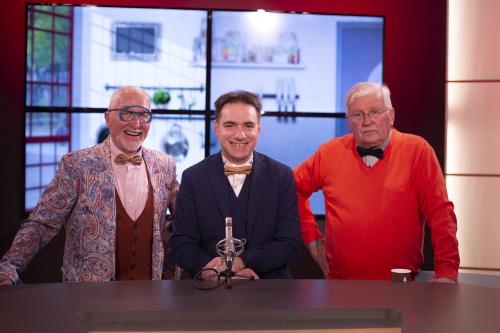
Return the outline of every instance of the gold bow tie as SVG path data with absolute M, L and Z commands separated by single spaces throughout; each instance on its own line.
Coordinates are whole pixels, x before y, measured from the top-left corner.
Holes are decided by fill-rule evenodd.
M 224 172 L 225 176 L 237 174 L 243 174 L 248 175 L 251 173 L 252 167 L 250 164 L 249 166 L 233 167 L 228 166 L 224 166 Z
M 127 163 L 128 162 L 132 163 L 134 165 L 140 165 L 142 162 L 142 157 L 139 155 L 135 155 L 131 157 L 130 157 L 125 154 L 118 154 L 115 159 L 115 163 L 119 165 L 123 165 Z

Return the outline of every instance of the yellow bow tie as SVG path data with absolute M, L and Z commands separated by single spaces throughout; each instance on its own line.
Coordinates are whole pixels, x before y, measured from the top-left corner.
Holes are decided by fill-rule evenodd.
M 138 155 L 133 155 L 135 156 L 130 157 L 125 154 L 118 154 L 115 159 L 115 163 L 119 165 L 123 165 L 127 163 L 128 162 L 133 164 L 134 165 L 140 165 L 142 162 L 142 157 Z
M 251 173 L 252 167 L 252 166 L 248 165 L 250 166 L 232 167 L 228 166 L 224 166 L 224 172 L 225 176 L 237 174 L 243 174 L 248 175 Z

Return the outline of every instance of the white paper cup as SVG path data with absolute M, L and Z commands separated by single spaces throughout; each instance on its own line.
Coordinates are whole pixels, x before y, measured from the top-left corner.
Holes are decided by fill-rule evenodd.
M 412 280 L 411 274 L 411 270 L 403 268 L 393 268 L 392 270 L 391 268 L 392 277 L 392 281 L 395 282 L 407 282 Z

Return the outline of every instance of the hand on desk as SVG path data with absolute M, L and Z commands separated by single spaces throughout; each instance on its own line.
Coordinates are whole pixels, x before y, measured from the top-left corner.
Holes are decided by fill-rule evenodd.
M 250 268 L 245 268 L 241 270 L 237 272 L 236 271 L 236 276 L 235 274 L 234 279 L 259 279 L 258 275 Z
M 259 279 L 258 275 L 250 268 L 248 268 L 240 257 L 235 257 L 233 260 L 232 271 L 236 274 L 235 278 L 248 278 Z M 221 257 L 215 257 L 203 267 L 206 269 L 211 269 L 215 270 L 220 273 L 226 270 L 226 266 Z M 213 272 L 208 271 L 203 277 L 208 278 L 212 277 Z

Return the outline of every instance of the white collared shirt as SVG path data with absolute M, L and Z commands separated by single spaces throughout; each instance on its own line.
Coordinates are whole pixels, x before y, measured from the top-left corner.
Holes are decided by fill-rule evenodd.
M 240 193 L 247 175 L 245 174 L 235 174 L 231 175 L 228 175 L 227 177 L 230 184 L 236 196 L 237 197 L 238 197 Z M 229 161 L 225 158 L 223 154 L 222 155 L 223 162 L 224 166 L 236 167 L 251 166 L 252 166 L 253 162 L 253 152 L 251 156 L 245 163 L 241 164 L 235 164 Z
M 114 145 L 111 139 L 111 160 L 115 186 L 120 199 L 127 213 L 131 219 L 135 221 L 141 214 L 145 207 L 148 196 L 148 180 L 145 163 L 144 162 L 139 165 L 134 165 L 131 163 L 126 163 L 122 165 L 119 165 L 114 162 L 116 156 L 123 153 Z M 135 155 L 139 155 L 142 156 L 142 147 Z

